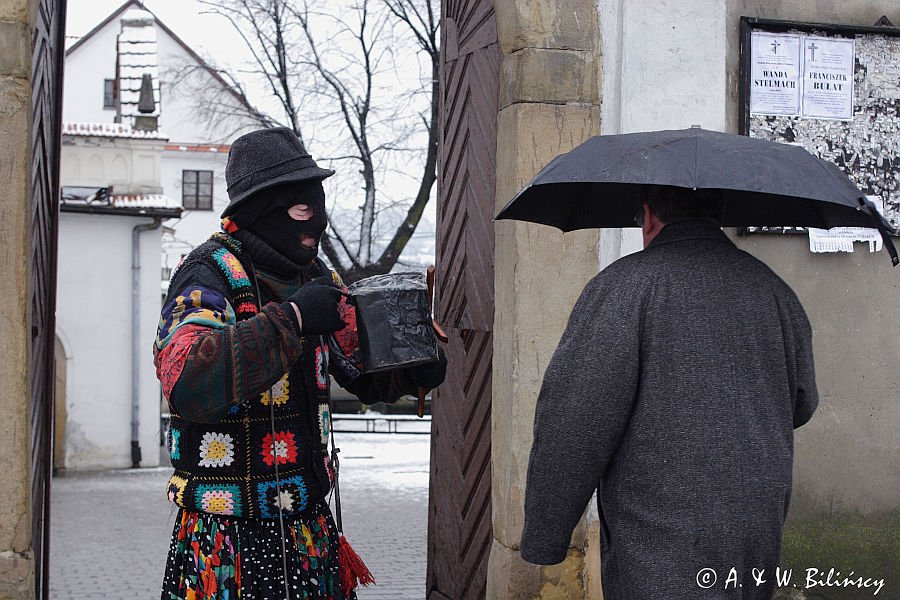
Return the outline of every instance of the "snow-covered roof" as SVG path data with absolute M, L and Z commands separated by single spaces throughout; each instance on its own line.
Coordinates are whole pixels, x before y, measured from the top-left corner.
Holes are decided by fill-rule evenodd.
M 168 136 L 160 131 L 149 131 L 137 130 L 128 125 L 117 123 L 63 123 L 62 135 L 85 136 L 127 138 L 168 140 Z
M 181 203 L 163 194 L 140 194 L 138 195 L 114 195 L 110 196 L 110 205 L 116 208 L 181 208 Z
M 61 190 L 61 208 L 70 212 L 98 212 L 108 214 L 115 214 L 120 213 L 129 214 L 160 211 L 165 211 L 170 216 L 175 216 L 182 210 L 181 203 L 163 194 L 109 194 L 110 188 L 106 187 L 82 186 L 63 186 Z
M 216 144 L 167 144 L 164 149 L 167 151 L 192 152 L 215 153 L 228 154 L 231 147 L 230 145 Z

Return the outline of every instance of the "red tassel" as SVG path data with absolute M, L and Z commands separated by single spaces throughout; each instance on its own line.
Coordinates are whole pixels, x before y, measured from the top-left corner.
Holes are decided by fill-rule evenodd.
M 343 535 L 339 539 L 338 557 L 341 587 L 345 595 L 349 596 L 352 591 L 359 585 L 367 585 L 376 583 L 374 578 L 371 573 Z

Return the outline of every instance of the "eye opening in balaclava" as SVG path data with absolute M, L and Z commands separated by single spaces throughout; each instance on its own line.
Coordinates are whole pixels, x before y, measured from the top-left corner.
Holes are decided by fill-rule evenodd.
M 298 265 L 308 265 L 318 253 L 318 248 L 327 226 L 327 218 L 325 210 L 325 195 L 321 181 L 309 181 L 307 182 L 286 184 L 260 191 L 237 208 L 230 217 L 239 227 L 249 231 L 279 253 Z M 288 211 L 291 207 L 305 203 L 312 211 L 312 216 L 306 220 L 299 220 L 292 218 Z

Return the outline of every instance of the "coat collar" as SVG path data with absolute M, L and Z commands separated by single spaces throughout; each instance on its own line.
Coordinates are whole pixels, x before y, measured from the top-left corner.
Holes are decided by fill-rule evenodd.
M 705 239 L 732 244 L 730 240 L 718 226 L 706 220 L 692 219 L 691 220 L 677 221 L 666 225 L 649 244 L 648 248 L 679 241 Z

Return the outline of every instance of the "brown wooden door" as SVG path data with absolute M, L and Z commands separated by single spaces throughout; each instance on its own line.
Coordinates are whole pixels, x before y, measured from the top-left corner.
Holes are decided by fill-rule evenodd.
M 434 393 L 429 506 L 427 597 L 431 600 L 484 598 L 488 560 L 492 537 L 491 510 L 491 382 L 492 366 L 494 209 L 499 68 L 501 57 L 491 0 L 442 0 L 441 123 L 438 180 L 437 256 L 438 270 L 436 315 L 449 336 L 447 381 Z
M 48 598 L 49 519 L 50 515 L 50 473 L 52 465 L 52 444 L 55 377 L 54 372 L 56 275 L 60 141 L 62 106 L 62 74 L 64 50 L 65 0 L 40 0 L 37 5 L 33 45 L 32 68 L 31 188 L 32 196 L 32 278 L 31 285 L 32 321 L 31 375 L 32 389 L 30 409 L 32 452 L 32 544 L 35 560 L 36 598 Z

